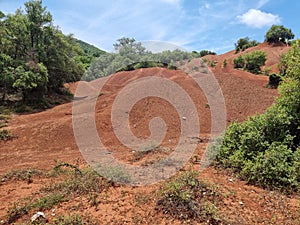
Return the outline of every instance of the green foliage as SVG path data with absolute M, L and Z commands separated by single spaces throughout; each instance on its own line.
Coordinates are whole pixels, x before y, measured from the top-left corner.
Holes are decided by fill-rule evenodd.
M 293 191 L 298 191 L 300 183 L 300 148 L 299 144 L 300 140 L 300 88 L 299 71 L 300 67 L 299 63 L 299 42 L 296 42 L 286 56 L 286 73 L 285 78 L 281 83 L 279 87 L 280 98 L 278 98 L 276 104 L 272 105 L 264 114 L 254 116 L 242 123 L 234 123 L 229 126 L 225 133 L 223 143 L 216 158 L 216 162 L 226 168 L 231 168 L 232 171 L 237 173 L 240 177 L 251 183 L 256 184 L 271 189 L 277 189 L 288 192 Z
M 226 58 L 225 60 L 224 58 L 223 63 L 223 68 L 226 68 L 228 63 Z
M 51 194 L 53 195 L 48 195 L 41 198 L 35 201 L 31 199 L 23 199 L 23 201 L 15 203 L 8 211 L 7 214 L 7 218 L 8 224 L 12 224 L 13 223 L 24 215 L 29 213 L 29 211 L 34 209 L 38 211 L 51 209 L 54 206 L 64 201 L 63 196 L 59 194 Z
M 118 71 L 131 70 L 141 68 L 146 68 L 155 66 L 166 67 L 166 66 L 170 69 L 176 69 L 177 63 L 182 62 L 196 57 L 195 53 L 191 53 L 179 50 L 169 51 L 164 51 L 160 53 L 152 53 L 148 51 L 144 48 L 140 42 L 136 42 L 134 38 L 120 38 L 114 46 L 116 53 L 105 53 L 96 58 L 86 72 L 83 79 L 89 81 L 101 77 L 110 75 Z
M 8 224 L 14 223 L 18 219 L 32 211 L 48 210 L 59 204 L 70 200 L 78 196 L 95 194 L 95 196 L 111 185 L 107 180 L 101 177 L 95 172 L 89 168 L 85 168 L 80 170 L 74 165 L 67 163 L 60 163 L 54 168 L 53 173 L 48 175 L 50 176 L 54 174 L 65 176 L 63 180 L 59 183 L 49 185 L 40 189 L 39 193 L 39 197 L 31 196 L 24 198 L 13 204 L 13 206 L 9 208 L 6 215 Z M 27 170 L 13 171 L 4 177 L 5 179 L 24 180 L 32 179 L 32 176 L 41 174 L 40 172 L 32 169 L 25 169 Z M 64 224 L 63 221 L 79 221 L 78 216 L 76 219 L 72 218 L 62 218 L 58 220 L 53 224 Z M 66 168 L 72 168 L 72 171 L 64 169 Z M 93 201 L 92 197 L 89 201 Z
M 98 48 L 92 45 L 81 40 L 76 39 L 76 41 L 80 46 L 83 50 L 85 55 L 87 56 L 98 57 L 103 54 L 106 52 L 102 50 L 101 50 Z
M 279 84 L 282 80 L 281 76 L 277 74 L 273 74 L 275 73 L 271 74 L 270 73 L 269 78 L 268 87 L 273 88 L 277 88 Z
M 238 56 L 237 58 L 233 59 L 234 67 L 235 68 L 244 68 L 245 64 L 245 61 L 243 57 L 242 56 L 243 55 Z
M 47 90 L 48 74 L 47 68 L 41 63 L 36 64 L 35 62 L 31 61 L 26 64 L 26 70 L 23 66 L 19 66 L 14 70 L 15 81 L 13 85 L 13 87 L 21 91 L 23 95 L 23 100 L 26 101 L 30 97 L 32 98 L 34 95 L 31 93 L 37 93 L 35 97 L 38 99 L 41 99 L 46 91 Z
M 265 41 L 270 42 L 268 43 L 273 43 L 282 42 L 286 43 L 290 40 L 294 38 L 294 35 L 291 29 L 285 28 L 284 26 L 280 25 L 272 25 L 272 26 L 267 32 L 265 36 Z
M 209 50 L 202 50 L 199 52 L 199 56 L 202 57 L 208 55 L 216 55 L 216 53 Z
M 1 129 L 0 132 L 0 140 L 4 140 L 5 141 L 10 140 L 14 137 L 9 130 L 5 129 Z
M 64 35 L 58 28 L 53 26 L 52 16 L 42 4 L 42 0 L 31 0 L 25 3 L 25 11 L 19 9 L 13 14 L 6 15 L 1 14 L 0 27 L 0 75 L 0 87 L 1 101 L 7 100 L 9 94 L 17 95 L 21 93 L 24 101 L 39 101 L 51 90 L 59 90 L 63 85 L 66 82 L 79 80 L 84 72 L 84 66 L 80 61 L 76 61 L 76 58 L 84 54 L 79 45 L 73 37 Z
M 254 51 L 250 53 L 249 53 L 244 56 L 245 60 L 245 69 L 253 73 L 258 73 L 261 71 L 260 67 L 264 65 L 265 65 L 266 59 L 266 53 L 262 51 Z
M 246 38 L 240 38 L 237 42 L 236 44 L 235 42 L 235 48 L 236 52 L 234 53 L 238 53 L 238 52 L 246 50 L 246 49 L 251 47 L 256 46 L 260 43 L 255 40 L 250 41 L 249 37 L 244 37 Z
M 178 177 L 173 179 L 165 184 L 159 191 L 159 198 L 157 202 L 157 209 L 159 209 L 173 217 L 182 220 L 194 219 L 195 221 L 202 222 L 209 222 L 209 224 L 217 224 L 221 222 L 218 213 L 218 209 L 216 205 L 218 201 L 219 194 L 217 191 L 216 187 L 209 185 L 198 179 L 198 173 L 191 171 L 187 171 L 182 174 Z
M 241 55 L 239 56 L 233 60 L 234 64 L 234 68 L 241 68 L 245 69 L 250 72 L 257 74 L 261 72 L 261 71 L 260 67 L 264 65 L 265 65 L 266 59 L 266 53 L 262 51 L 253 51 L 253 52 L 246 54 L 243 56 Z
M 1 182 L 5 182 L 13 180 L 18 180 L 27 181 L 27 183 L 32 183 L 33 180 L 32 180 L 34 176 L 39 176 L 43 174 L 43 172 L 37 169 L 25 168 L 27 169 L 14 170 L 10 171 L 2 176 L 1 178 Z

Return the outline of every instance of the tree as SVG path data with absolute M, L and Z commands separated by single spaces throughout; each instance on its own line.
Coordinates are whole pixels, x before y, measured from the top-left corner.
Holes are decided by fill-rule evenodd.
M 10 14 L 6 16 L 0 11 L 0 84 L 1 100 L 4 101 L 8 93 L 23 93 L 23 101 L 28 101 L 33 99 L 37 101 L 44 97 L 48 90 L 52 90 L 58 92 L 65 82 L 76 81 L 80 79 L 84 72 L 84 68 L 82 63 L 78 56 L 83 55 L 83 51 L 72 35 L 65 36 L 58 28 L 53 26 L 51 15 L 42 4 L 42 0 L 32 0 L 25 3 L 25 12 L 21 9 L 16 10 L 15 14 Z
M 282 42 L 286 43 L 290 40 L 294 38 L 294 34 L 292 33 L 291 29 L 285 28 L 284 26 L 280 25 L 272 25 L 272 26 L 267 32 L 265 36 L 265 41 L 267 41 L 269 43 L 273 43 Z
M 216 53 L 208 50 L 201 50 L 199 53 L 201 58 L 202 57 L 208 55 L 216 55 Z
M 47 26 L 51 26 L 52 19 L 52 15 L 48 12 L 46 11 L 46 7 L 42 7 L 42 0 L 32 0 L 30 1 L 25 3 L 25 9 L 27 13 L 26 16 L 28 20 L 27 27 L 28 25 L 28 29 L 30 36 L 30 44 L 31 50 L 30 55 L 31 53 L 31 59 L 35 61 L 42 61 L 41 57 L 45 55 L 44 51 L 44 41 L 43 43 L 44 37 L 44 30 L 45 30 Z
M 251 41 L 250 41 L 249 37 L 244 37 L 246 38 L 240 38 L 237 42 L 236 44 L 235 42 L 235 48 L 237 54 L 239 51 L 243 51 L 248 48 L 255 46 L 259 44 L 260 43 L 255 40 Z
M 14 70 L 14 74 L 16 78 L 15 83 L 14 81 L 13 87 L 16 88 L 22 92 L 23 96 L 23 101 L 33 101 L 36 99 L 41 99 L 46 92 L 47 85 L 48 81 L 48 72 L 46 67 L 41 63 L 36 64 L 35 62 L 31 61 L 24 66 L 19 66 Z

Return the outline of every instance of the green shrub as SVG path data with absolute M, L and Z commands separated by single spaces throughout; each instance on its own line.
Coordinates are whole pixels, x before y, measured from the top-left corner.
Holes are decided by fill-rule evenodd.
M 228 63 L 227 62 L 226 58 L 225 60 L 224 58 L 223 64 L 223 68 L 226 68 Z
M 244 59 L 241 55 L 239 56 L 233 60 L 234 66 L 234 68 L 244 68 L 245 64 L 245 60 Z
M 254 51 L 250 53 L 249 53 L 244 56 L 245 60 L 245 69 L 249 71 L 249 72 L 256 73 L 256 74 L 260 73 L 261 69 L 259 68 L 264 65 L 265 65 L 266 59 L 266 53 L 262 51 Z
M 192 219 L 199 222 L 209 222 L 209 224 L 217 224 L 221 222 L 221 219 L 219 218 L 217 204 L 219 200 L 219 194 L 215 186 L 209 185 L 198 179 L 198 174 L 192 171 L 188 171 L 183 173 L 178 177 L 173 179 L 165 184 L 159 191 L 159 198 L 157 202 L 157 209 L 161 210 L 172 217 L 177 219 L 184 220 Z
M 300 135 L 300 94 L 299 90 L 300 86 L 300 82 L 290 81 L 287 83 L 283 83 L 279 89 L 281 96 L 277 101 L 277 103 L 272 106 L 263 114 L 251 117 L 246 121 L 242 123 L 234 123 L 229 126 L 225 133 L 223 141 L 219 152 L 216 157 L 217 164 L 230 169 L 244 179 L 251 183 L 256 184 L 265 188 L 273 189 L 277 189 L 288 192 L 293 191 L 298 191 L 300 183 L 300 149 L 299 145 Z
M 54 219 L 53 225 L 95 225 L 99 224 L 99 221 L 95 221 L 94 219 L 90 218 L 90 217 L 85 220 L 83 219 L 81 215 L 77 214 L 70 214 L 72 215 L 64 216 L 59 216 L 59 217 Z
M 261 72 L 261 66 L 265 65 L 266 57 L 266 53 L 262 51 L 253 51 L 253 52 L 246 54 L 243 56 L 239 56 L 233 60 L 234 64 L 234 68 L 243 68 L 252 73 L 253 73 L 257 74 Z
M 255 40 L 251 41 L 250 41 L 249 37 L 244 37 L 246 38 L 240 38 L 237 42 L 236 44 L 235 42 L 235 48 L 236 52 L 234 53 L 238 53 L 239 51 L 243 51 L 247 49 L 248 48 L 255 46 L 259 44 L 260 43 Z
M 282 80 L 281 76 L 280 76 L 276 74 L 272 74 L 268 76 L 270 77 L 269 78 L 268 87 L 273 88 L 277 88 L 279 84 Z
M 10 131 L 6 129 L 2 129 L 1 131 L 0 129 L 0 140 L 4 140 L 5 141 L 10 140 L 14 137 L 13 136 Z

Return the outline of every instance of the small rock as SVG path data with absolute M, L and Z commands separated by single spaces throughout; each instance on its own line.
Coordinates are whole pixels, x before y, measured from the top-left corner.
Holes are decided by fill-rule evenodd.
M 244 205 L 244 204 L 241 200 L 239 203 L 240 205 Z
M 45 213 L 41 212 L 38 212 L 34 214 L 31 218 L 31 222 L 33 222 L 39 219 L 47 220 Z
M 184 120 L 188 119 L 186 117 L 182 117 L 183 121 Z
M 231 178 L 227 180 L 230 182 L 233 182 L 233 179 Z

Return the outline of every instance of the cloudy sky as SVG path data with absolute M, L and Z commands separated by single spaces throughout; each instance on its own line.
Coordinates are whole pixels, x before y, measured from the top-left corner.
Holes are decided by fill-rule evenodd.
M 132 37 L 141 42 L 151 40 L 169 42 L 191 51 L 195 50 L 199 51 L 203 49 L 207 49 L 221 53 L 234 49 L 234 44 L 239 38 L 247 36 L 258 41 L 263 41 L 266 32 L 272 24 L 281 24 L 292 29 L 298 39 L 300 30 L 300 24 L 298 20 L 298 15 L 300 11 L 300 1 L 274 0 L 218 0 L 214 1 L 204 0 L 113 0 L 109 1 L 105 0 L 62 0 L 58 1 L 48 0 L 44 0 L 43 4 L 52 13 L 55 25 L 59 25 L 60 29 L 66 34 L 71 33 L 76 37 L 92 44 L 102 49 L 110 51 L 118 38 L 125 37 Z M 24 4 L 25 0 L 0 0 L 0 10 L 6 13 L 12 13 Z

